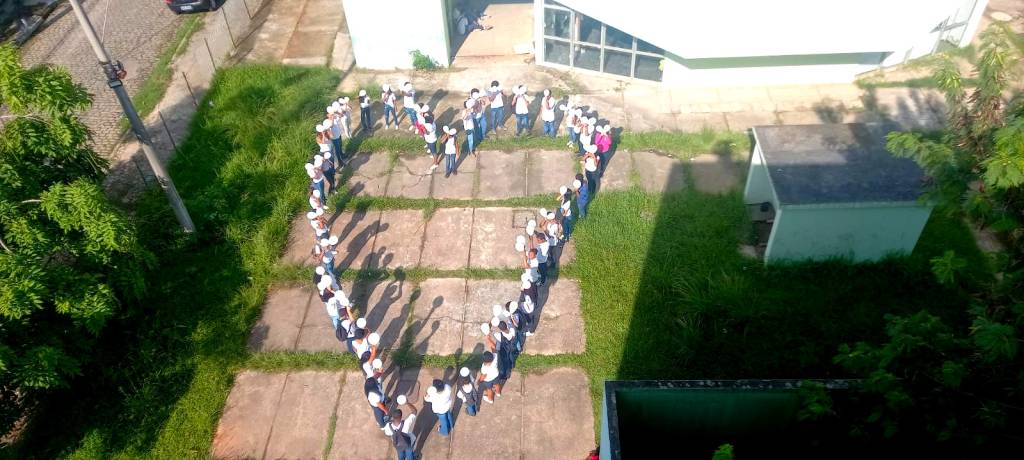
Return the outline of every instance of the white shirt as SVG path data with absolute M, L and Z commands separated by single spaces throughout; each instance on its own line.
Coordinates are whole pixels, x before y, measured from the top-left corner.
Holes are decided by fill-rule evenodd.
M 558 224 L 553 222 L 547 225 L 547 232 L 549 236 L 553 237 L 557 237 L 558 228 Z
M 367 378 L 371 378 L 374 377 L 374 370 L 372 366 L 372 362 L 368 361 L 368 362 L 362 364 L 362 368 Z
M 328 300 L 325 304 L 327 314 L 333 318 L 340 316 L 340 312 L 344 307 L 343 301 L 344 295 L 341 291 L 335 291 L 335 296 Z
M 381 403 L 381 399 L 380 395 L 375 392 L 372 392 L 367 395 L 367 399 L 371 407 L 377 407 Z
M 500 89 L 488 89 L 487 92 L 488 96 L 491 100 L 490 107 L 493 108 L 503 108 L 503 98 Z
M 444 414 L 451 410 L 453 402 L 453 397 L 452 386 L 445 384 L 444 389 L 433 396 L 425 395 L 424 400 L 431 403 L 432 411 L 436 414 Z
M 542 99 L 541 104 L 541 111 L 542 121 L 553 122 L 555 119 L 555 110 L 552 96 L 549 96 Z M 550 104 L 550 108 L 546 107 Z
M 529 110 L 528 101 L 526 95 L 519 95 L 516 99 L 515 110 L 516 114 L 528 114 Z
M 415 94 L 414 90 L 407 93 L 403 92 L 403 107 L 406 108 L 413 109 L 415 104 L 414 98 Z
M 537 258 L 540 263 L 546 263 L 548 258 L 548 254 L 550 245 L 546 239 L 543 243 L 537 245 L 538 253 Z
M 445 144 L 445 153 L 448 154 L 453 155 L 457 153 L 456 148 L 456 142 L 454 136 L 449 136 L 449 137 Z
M 425 124 L 425 128 L 424 141 L 428 143 L 433 143 L 437 141 L 436 129 L 433 123 L 429 124 Z
M 312 209 L 317 209 L 322 208 L 322 204 L 319 199 L 313 196 L 310 196 L 309 201 L 309 203 Z
M 360 102 L 360 107 L 362 108 L 366 108 L 370 106 L 371 105 L 370 100 L 371 99 L 367 96 L 368 97 L 361 97 L 359 98 Z
M 334 117 L 332 124 L 331 122 L 330 131 L 330 137 L 334 139 L 339 138 L 342 132 L 341 127 L 342 119 L 343 117 L 339 114 Z
M 473 130 L 474 128 L 474 124 L 473 119 L 472 117 L 468 117 L 464 119 L 463 120 L 463 124 L 464 128 L 467 132 Z
M 361 342 L 357 340 L 352 341 L 353 348 L 355 351 L 357 357 L 361 357 L 365 352 L 370 351 L 371 347 L 368 338 L 364 337 L 364 338 Z
M 539 270 L 540 256 L 538 250 L 538 255 L 534 258 L 529 260 L 528 263 L 531 277 L 534 281 L 539 279 Z
M 331 150 L 331 145 L 329 144 L 318 144 L 319 146 L 320 153 L 324 153 L 332 151 Z
M 387 94 L 389 93 L 382 93 L 381 98 L 384 104 L 389 106 L 393 108 L 395 106 L 396 98 L 394 93 Z
M 581 133 L 580 136 L 580 143 L 585 146 L 591 144 L 592 134 L 588 133 Z
M 399 428 L 401 432 L 409 435 L 412 439 L 412 444 L 415 445 L 415 437 L 412 432 L 415 425 L 416 416 L 415 414 L 411 414 L 404 417 Z M 389 422 L 385 427 L 384 430 L 385 435 L 392 436 L 395 434 L 395 428 L 393 424 Z
M 594 172 L 598 169 L 596 163 L 593 158 L 587 158 L 585 161 L 584 166 L 585 170 L 589 172 Z
M 497 361 L 497 357 L 489 364 L 486 363 L 482 364 L 480 372 L 484 377 L 484 381 L 489 382 L 493 381 L 498 378 L 499 374 L 498 366 Z

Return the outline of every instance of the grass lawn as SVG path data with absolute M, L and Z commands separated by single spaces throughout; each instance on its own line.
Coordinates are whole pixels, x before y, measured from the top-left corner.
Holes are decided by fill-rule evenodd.
M 276 281 L 307 278 L 308 272 L 277 265 L 292 217 L 304 207 L 307 179 L 301 166 L 313 151 L 310 140 L 318 114 L 338 83 L 338 75 L 325 69 L 266 66 L 241 66 L 221 71 L 197 114 L 191 133 L 170 169 L 199 229 L 197 241 L 181 237 L 161 194 L 152 192 L 137 213 L 161 265 L 150 277 L 149 299 L 113 324 L 97 352 L 101 357 L 70 390 L 58 394 L 42 409 L 24 444 L 11 457 L 137 458 L 142 457 L 205 458 L 235 371 L 243 367 L 264 370 L 349 368 L 355 363 L 348 355 L 288 353 L 249 354 L 245 343 L 268 289 Z M 911 313 L 925 308 L 954 321 L 962 321 L 964 300 L 933 282 L 927 259 L 950 247 L 971 260 L 973 268 L 986 266 L 960 221 L 933 217 L 913 257 L 854 267 L 839 262 L 770 268 L 739 256 L 736 246 L 750 234 L 739 195 L 711 196 L 689 191 L 657 197 L 635 189 L 600 194 L 574 235 L 579 258 L 561 273 L 581 280 L 588 347 L 584 354 L 520 358 L 519 371 L 530 371 L 560 365 L 579 366 L 588 372 L 596 405 L 603 379 L 830 377 L 841 376 L 831 362 L 838 343 L 881 338 L 884 313 Z M 623 134 L 621 148 L 662 149 L 681 157 L 724 148 L 747 150 L 745 134 L 695 133 Z M 432 209 L 453 204 L 436 200 L 364 199 L 344 203 L 349 207 Z M 415 138 L 368 138 L 359 149 L 387 152 L 420 151 Z M 400 273 L 347 273 L 343 276 L 423 278 L 441 273 L 419 269 Z M 455 357 L 405 355 L 394 358 L 431 365 L 453 364 Z M 451 275 L 478 278 L 515 277 L 514 271 L 450 271 Z M 549 140 L 525 139 L 523 144 L 546 146 Z M 496 147 L 512 149 L 509 139 Z

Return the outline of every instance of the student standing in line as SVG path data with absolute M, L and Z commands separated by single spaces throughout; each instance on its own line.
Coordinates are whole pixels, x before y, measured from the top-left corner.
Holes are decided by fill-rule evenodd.
M 436 124 L 432 120 L 424 126 L 425 133 L 424 136 L 424 140 L 427 145 L 427 151 L 433 161 L 429 171 L 432 172 L 437 168 L 440 159 L 437 152 L 437 141 Z
M 550 246 L 544 233 L 535 231 L 530 237 L 530 247 L 537 250 L 537 271 L 539 276 L 539 280 L 538 284 L 542 286 L 546 283 L 549 254 L 549 250 Z
M 473 108 L 475 103 L 472 99 L 467 99 L 464 104 L 465 107 L 462 112 L 460 117 L 463 123 L 469 154 L 475 154 L 475 142 L 474 144 L 476 130 L 474 122 L 474 118 L 475 116 Z
M 518 85 L 515 90 L 512 103 L 513 105 L 516 117 L 516 135 L 519 136 L 523 131 L 527 131 L 529 134 L 529 121 L 528 117 L 529 113 L 529 104 L 532 99 L 527 94 L 527 88 L 523 85 Z
M 309 199 L 308 201 L 311 207 L 314 212 L 318 209 L 324 209 L 325 207 L 319 190 L 315 189 L 311 189 Z
M 438 418 L 439 432 L 442 436 L 447 437 L 450 433 L 454 423 L 451 412 L 453 401 L 453 391 L 450 385 L 439 379 L 435 379 L 432 384 L 428 389 L 423 401 L 430 402 L 432 410 Z
M 593 144 L 590 144 L 585 147 L 586 152 L 581 162 L 586 176 L 587 184 L 587 188 L 590 195 L 593 196 L 597 189 L 599 178 L 599 159 L 596 154 L 597 150 L 597 146 Z M 584 213 L 581 210 L 581 217 L 584 217 Z
M 390 411 L 390 420 L 383 428 L 385 435 L 391 437 L 392 443 L 397 453 L 398 460 L 416 460 L 415 449 L 416 439 L 413 433 L 415 425 L 416 413 L 414 407 L 412 414 L 407 418 L 403 418 L 404 414 L 402 410 L 397 408 Z
M 503 91 L 500 86 L 499 82 L 496 80 L 491 82 L 491 85 L 487 92 L 487 96 L 490 101 L 490 108 L 493 130 L 496 131 L 503 128 L 504 112 L 504 98 Z
M 343 116 L 341 113 L 341 106 L 337 101 L 327 108 L 328 114 L 324 124 L 327 128 L 327 133 L 332 146 L 332 152 L 337 155 L 342 154 L 342 131 Z
M 332 194 L 336 192 L 336 185 L 335 181 L 336 177 L 336 168 L 334 163 L 332 154 L 329 152 L 324 152 L 322 155 L 322 161 L 321 170 L 327 183 L 329 186 L 328 194 Z
M 478 143 L 483 141 L 486 135 L 487 129 L 487 124 L 485 114 L 486 106 L 488 105 L 486 97 L 481 95 L 481 94 L 477 88 L 471 89 L 470 98 L 473 102 L 473 117 L 476 130 L 476 136 Z
M 388 401 L 379 382 L 373 378 L 367 378 L 364 382 L 364 393 L 369 405 L 373 411 L 374 417 L 380 429 L 384 430 L 387 424 L 386 417 L 388 413 L 386 405 Z
M 573 188 L 577 196 L 577 207 L 581 219 L 585 218 L 589 200 L 589 187 L 585 186 L 585 184 L 579 180 L 573 180 Z
M 351 139 L 351 110 L 349 97 L 340 97 L 337 101 L 338 106 L 337 111 L 340 116 L 338 123 L 346 139 Z
M 509 301 L 504 305 L 505 314 L 508 318 L 511 326 L 517 332 L 516 337 L 517 341 L 516 348 L 519 354 L 523 350 L 525 338 L 527 334 L 526 332 L 529 326 L 529 320 L 520 311 L 517 302 Z
M 402 84 L 403 108 L 410 122 L 410 131 L 415 131 L 416 127 L 417 115 L 415 99 L 415 91 L 411 83 L 407 81 Z
M 497 327 L 497 332 L 496 337 L 500 342 L 498 349 L 499 371 L 499 380 L 503 383 L 510 377 L 518 354 L 515 345 L 516 342 L 514 329 L 510 328 L 507 321 L 500 321 Z
M 499 370 L 497 360 L 494 354 L 489 351 L 485 351 L 482 356 L 482 364 L 481 369 L 478 375 L 477 382 L 480 383 L 480 390 L 484 392 L 483 401 L 489 403 L 493 403 L 495 395 L 500 396 L 502 385 L 499 380 Z
M 333 152 L 335 148 L 329 133 L 330 126 L 333 122 L 329 119 L 326 119 L 316 126 L 316 140 L 321 154 L 327 152 Z
M 475 385 L 473 380 L 470 376 L 470 369 L 464 366 L 460 371 L 460 376 L 458 380 L 458 384 L 457 397 L 462 401 L 468 415 L 475 416 L 479 410 L 480 394 Z
M 358 98 L 360 110 L 360 128 L 365 135 L 369 135 L 372 134 L 372 125 L 371 110 L 372 102 L 370 98 L 367 94 L 366 90 L 360 90 L 359 93 Z
M 390 129 L 390 123 L 393 118 L 396 128 L 398 128 L 398 120 L 396 108 L 396 103 L 397 97 L 388 84 L 382 85 L 381 102 L 383 106 L 383 110 L 384 114 L 383 119 L 384 129 Z
M 571 206 L 572 195 L 567 186 L 561 186 L 559 190 L 558 200 L 561 217 L 562 237 L 563 242 L 567 241 L 571 235 L 573 220 Z
M 581 118 L 581 127 L 579 137 L 579 147 L 578 154 L 583 155 L 589 145 L 592 145 L 593 141 L 593 131 L 595 119 L 593 118 Z
M 602 125 L 595 128 L 596 131 L 594 140 L 597 147 L 597 154 L 599 162 L 599 176 L 602 176 L 606 168 L 608 160 L 608 153 L 610 149 L 612 140 L 610 133 L 610 125 Z
M 523 267 L 526 272 L 530 274 L 532 280 L 539 286 L 543 286 L 543 284 L 539 269 L 538 251 L 536 248 L 532 248 L 525 252 Z
M 541 117 L 544 124 L 544 134 L 552 138 L 556 137 L 555 118 L 555 101 L 549 89 L 544 89 L 541 104 Z
M 457 133 L 456 129 L 444 126 L 445 133 L 441 140 L 444 147 L 444 151 L 446 164 L 445 173 L 446 178 L 453 174 L 457 174 L 456 166 L 458 158 L 460 154 L 460 146 L 458 142 Z
M 326 196 L 324 188 L 324 176 L 321 168 L 322 164 L 322 159 L 315 159 L 313 164 L 306 163 L 306 168 L 307 174 L 311 180 L 311 186 L 320 192 L 321 196 Z
M 319 284 L 326 272 L 322 266 L 316 266 L 313 277 L 313 285 L 315 286 Z

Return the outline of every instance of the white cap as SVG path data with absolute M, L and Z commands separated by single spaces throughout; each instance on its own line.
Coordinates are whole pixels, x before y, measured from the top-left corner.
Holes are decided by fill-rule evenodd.
M 450 135 L 455 135 L 457 132 L 456 128 L 448 128 L 444 131 Z
M 378 333 L 374 332 L 369 335 L 368 340 L 370 344 L 370 345 L 375 346 L 379 344 L 380 340 L 380 336 Z
M 336 113 L 338 109 L 336 106 L 337 105 L 336 103 L 326 107 L 326 111 L 328 114 L 332 114 Z
M 521 285 L 521 289 L 528 289 L 531 287 L 532 283 L 530 280 L 524 280 Z
M 526 249 L 526 243 L 524 242 L 517 241 L 515 244 L 515 250 L 518 252 L 524 252 Z M 519 236 L 522 237 L 522 235 Z
M 587 123 L 592 126 L 596 125 L 597 120 L 593 117 L 589 117 L 591 118 L 588 118 Z
M 317 124 L 315 128 L 317 133 L 322 133 L 324 130 L 325 132 L 325 127 L 321 124 Z
M 396 398 L 396 400 L 399 405 L 403 405 L 407 403 L 407 399 L 406 395 L 398 395 Z
M 429 396 L 433 396 L 436 395 L 436 390 L 433 386 L 429 386 L 426 391 Z
M 582 185 L 581 181 L 577 180 L 574 180 L 572 184 L 572 185 L 575 190 L 579 190 L 582 186 Z
M 532 282 L 532 278 L 529 273 L 524 272 L 521 276 L 521 280 L 524 284 L 530 282 Z
M 412 89 L 412 85 L 411 82 L 405 82 L 402 87 L 404 91 L 409 91 Z
M 594 144 L 589 144 L 584 147 L 585 151 L 589 153 L 595 153 L 597 150 L 597 146 Z
M 324 157 L 322 155 L 318 154 L 317 154 L 313 156 L 314 160 L 314 161 L 318 160 L 318 159 L 322 161 Z
M 383 368 L 383 364 L 381 359 L 377 358 L 371 362 L 371 367 L 375 369 L 379 369 Z
M 460 370 L 460 376 L 464 377 L 468 377 L 470 375 L 470 371 L 468 367 L 462 367 Z
M 516 243 L 525 245 L 527 241 L 525 236 L 523 235 L 518 235 L 516 238 Z
M 326 128 L 325 129 L 332 125 L 333 123 L 333 121 L 328 119 L 326 119 L 322 121 L 322 125 Z
M 322 157 L 325 159 L 329 159 L 331 158 L 331 154 L 329 151 L 325 151 L 324 153 L 323 151 Z
M 307 219 L 312 220 L 316 218 L 317 216 L 317 214 L 313 211 L 311 211 L 306 214 Z
M 334 245 L 338 244 L 339 238 L 335 235 L 331 235 L 328 240 L 330 245 Z
M 507 305 L 507 314 L 511 314 L 516 312 L 518 309 L 518 303 L 516 302 L 509 302 Z
M 577 107 L 574 111 L 574 115 L 578 117 L 581 117 L 583 113 L 582 109 L 578 108 Z
M 317 266 L 315 270 L 316 274 L 321 275 L 325 274 L 326 271 L 323 266 Z
M 318 290 L 322 291 L 328 287 L 332 286 L 332 281 L 329 277 L 325 277 L 320 280 L 320 281 L 317 286 Z
M 546 216 L 547 214 L 547 209 L 545 208 L 540 208 L 538 211 L 538 213 L 542 216 Z
M 504 316 L 505 312 L 504 308 L 500 305 L 496 304 L 492 306 L 492 315 L 495 317 L 499 317 Z
M 551 94 L 551 93 L 550 89 L 544 89 L 543 92 L 544 95 L 547 96 Z
M 314 211 L 317 217 L 322 216 L 324 215 L 324 211 L 323 208 L 319 208 L 315 211 Z
M 465 105 L 466 108 L 470 108 L 474 107 L 474 101 L 472 100 L 467 100 L 464 105 Z
M 480 328 L 482 333 L 486 336 L 490 331 L 490 327 L 489 323 L 482 323 Z
M 547 219 L 554 219 L 555 217 L 555 213 L 550 211 L 549 211 L 547 215 L 546 214 Z
M 361 329 L 365 329 L 367 325 L 367 322 L 365 318 L 359 318 L 356 322 L 356 326 Z
M 319 190 L 317 189 L 315 189 L 312 191 L 312 195 L 315 197 L 319 198 L 321 195 Z
M 323 247 L 325 247 L 329 245 L 329 240 L 326 238 L 321 238 L 319 241 L 319 245 Z
M 561 195 L 565 195 L 568 191 L 568 187 L 563 185 L 564 186 L 560 186 L 559 191 L 559 192 Z
M 389 84 L 382 84 L 381 88 L 383 92 L 386 92 L 390 90 L 391 88 Z
M 490 321 L 491 326 L 496 327 L 497 327 L 500 322 L 500 320 L 496 317 L 492 317 L 492 318 Z
M 360 97 L 365 97 L 367 94 L 365 90 L 360 90 L 358 94 L 359 94 Z
M 424 104 L 420 110 L 421 113 L 424 113 L 429 112 L 431 106 Z
M 314 163 L 313 164 L 314 168 L 322 166 L 323 162 L 322 156 L 321 158 L 318 158 L 314 159 Z
M 533 219 L 531 219 L 527 222 L 526 227 L 526 233 L 532 235 L 534 232 L 536 228 L 537 222 Z

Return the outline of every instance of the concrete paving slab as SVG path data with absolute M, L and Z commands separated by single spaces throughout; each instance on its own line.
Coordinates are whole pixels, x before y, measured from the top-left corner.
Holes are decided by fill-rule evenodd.
M 526 155 L 521 152 L 480 151 L 479 164 L 479 187 L 477 198 L 494 200 L 525 196 L 527 192 L 525 176 L 526 172 Z
M 274 422 L 274 427 L 266 447 L 265 458 L 321 458 L 328 435 L 328 430 L 341 387 L 342 374 L 338 372 L 307 371 L 289 373 L 280 398 L 280 403 Z
M 343 353 L 347 352 L 343 344 L 338 341 L 336 337 L 332 320 L 327 314 L 325 305 L 318 296 L 314 295 L 309 302 L 294 350 L 309 352 L 328 352 Z M 351 281 L 341 282 L 341 289 L 350 297 L 353 293 Z
M 468 346 L 472 343 L 481 342 L 483 339 L 480 330 L 480 324 L 489 321 L 492 317 L 492 307 L 496 304 L 503 304 L 510 300 L 517 300 L 520 292 L 518 280 L 467 280 L 467 308 L 465 317 L 467 325 L 466 334 L 463 340 L 464 345 Z
M 386 195 L 390 197 L 421 198 L 429 198 L 430 194 L 433 175 L 430 170 L 432 159 L 429 155 L 421 154 L 414 155 L 404 155 L 400 157 L 391 174 L 391 178 L 388 184 Z
M 576 369 L 560 368 L 541 374 L 533 374 L 526 376 L 523 388 L 523 405 L 522 459 L 578 458 L 595 447 L 593 426 L 594 421 L 587 377 L 582 371 Z
M 432 186 L 432 197 L 440 199 L 461 199 L 465 200 L 472 199 L 476 182 L 477 166 L 478 157 L 474 156 L 464 156 L 458 165 L 456 171 L 458 173 L 446 178 L 444 177 L 443 164 L 435 171 L 435 176 Z
M 390 155 L 385 153 L 370 154 L 365 152 L 355 155 L 345 167 L 351 169 L 352 175 L 348 182 L 349 194 L 356 196 L 385 196 L 388 179 L 388 174 L 391 168 Z
M 524 227 L 515 226 L 514 218 L 515 208 L 477 208 L 475 212 L 472 230 L 472 241 L 469 253 L 469 267 L 474 268 L 516 268 L 522 265 L 522 254 L 514 250 L 516 236 L 524 234 Z M 523 210 L 534 214 L 537 210 Z
M 541 299 L 540 316 L 534 335 L 528 338 L 524 347 L 524 354 L 549 355 L 567 353 L 583 353 L 585 349 L 585 333 L 581 310 L 581 293 L 578 281 L 565 278 L 560 278 L 541 290 L 540 295 Z
M 413 289 L 410 281 L 389 279 L 383 281 L 357 282 L 352 291 L 352 299 L 354 303 L 361 311 L 361 316 L 366 317 L 369 328 L 381 335 L 380 349 L 393 349 L 397 347 L 407 319 L 411 311 L 410 301 Z
M 314 242 L 315 234 L 305 214 L 310 209 L 304 208 L 300 214 L 292 222 L 289 232 L 289 240 L 281 260 L 284 264 L 297 264 L 312 265 L 313 263 L 311 252 Z
M 337 460 L 360 459 L 393 459 L 395 454 L 390 439 L 384 435 L 375 422 L 372 410 L 366 400 L 363 390 L 365 378 L 360 371 L 350 371 L 345 373 L 341 392 L 336 409 L 336 425 L 331 450 L 327 459 Z
M 661 193 L 681 190 L 685 185 L 685 174 L 682 163 L 673 158 L 649 152 L 633 152 L 633 164 L 640 178 L 640 182 L 645 191 L 656 193 Z
M 334 220 L 331 227 L 331 234 L 339 238 L 335 263 L 336 269 L 341 270 L 352 268 L 367 268 L 370 264 L 374 246 L 374 240 L 380 226 L 381 211 L 372 210 L 356 212 L 342 212 Z
M 413 350 L 418 354 L 447 355 L 462 352 L 463 321 L 466 309 L 466 280 L 454 278 L 425 279 L 418 287 L 418 294 L 414 302 L 413 320 L 409 333 L 413 339 Z
M 474 208 L 442 208 L 436 210 L 426 225 L 426 233 L 419 265 L 426 267 L 447 270 L 461 269 L 467 267 L 468 260 L 471 249 L 472 230 L 474 226 Z
M 374 244 L 370 267 L 380 269 L 410 268 L 418 264 L 426 224 L 423 219 L 423 210 L 393 210 L 382 212 Z
M 631 177 L 633 169 L 632 160 L 632 155 L 628 152 L 621 150 L 617 150 L 609 159 L 600 182 L 600 190 L 620 190 L 629 188 L 631 185 Z
M 576 158 L 572 153 L 564 150 L 556 151 L 536 151 L 528 152 L 527 196 L 555 194 L 561 185 L 569 185 L 575 175 L 575 166 Z
M 226 402 L 212 442 L 211 457 L 221 459 L 248 458 L 262 458 L 278 407 L 282 390 L 285 384 L 286 374 L 282 373 L 272 374 L 248 371 L 243 371 L 238 374 Z
M 493 404 L 482 403 L 479 414 L 474 417 L 461 417 L 458 421 L 458 428 L 453 432 L 450 458 L 463 459 L 521 458 L 524 446 L 522 434 L 523 412 L 522 375 L 515 371 L 503 389 L 501 397 L 497 398 Z M 550 456 L 546 458 L 575 458 L 579 455 L 564 457 Z M 588 429 L 593 430 L 592 422 Z
M 262 316 L 253 329 L 248 342 L 250 350 L 258 351 L 291 350 L 295 347 L 309 303 L 314 301 L 319 302 L 314 288 L 310 286 L 282 286 L 272 288 L 264 304 Z
M 690 162 L 691 176 L 693 180 L 695 189 L 701 192 L 715 194 L 727 193 L 738 187 L 741 170 L 729 157 L 715 154 L 703 154 L 692 158 Z

